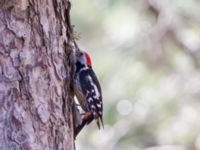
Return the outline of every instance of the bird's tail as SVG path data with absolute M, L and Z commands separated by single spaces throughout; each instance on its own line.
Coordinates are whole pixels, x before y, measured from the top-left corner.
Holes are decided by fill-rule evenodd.
M 100 130 L 102 126 L 103 130 L 104 128 L 103 118 L 102 117 L 98 117 L 96 120 L 97 125 Z

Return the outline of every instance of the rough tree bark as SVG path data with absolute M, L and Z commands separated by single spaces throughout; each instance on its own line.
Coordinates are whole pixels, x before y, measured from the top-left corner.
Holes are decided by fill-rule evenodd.
M 70 45 L 70 25 L 67 23 L 70 4 L 68 0 L 0 0 L 0 150 L 24 149 L 25 150 L 74 150 L 72 113 L 71 106 L 72 96 L 71 92 L 73 65 L 73 51 Z

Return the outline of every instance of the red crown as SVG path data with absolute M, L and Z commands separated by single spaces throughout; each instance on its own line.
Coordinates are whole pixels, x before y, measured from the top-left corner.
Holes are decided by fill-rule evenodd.
M 92 63 L 90 57 L 87 52 L 84 52 L 84 53 L 86 60 L 88 66 L 92 66 Z

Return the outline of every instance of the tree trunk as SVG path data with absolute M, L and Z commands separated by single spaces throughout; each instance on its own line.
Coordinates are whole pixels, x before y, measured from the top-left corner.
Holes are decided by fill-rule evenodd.
M 68 16 L 70 5 L 69 0 L 0 0 L 0 150 L 10 150 L 14 149 L 19 150 L 23 149 L 26 150 L 70 150 L 74 149 L 73 130 L 73 124 L 71 104 L 73 98 L 71 90 L 73 70 L 73 51 L 70 45 L 70 27 L 68 23 Z

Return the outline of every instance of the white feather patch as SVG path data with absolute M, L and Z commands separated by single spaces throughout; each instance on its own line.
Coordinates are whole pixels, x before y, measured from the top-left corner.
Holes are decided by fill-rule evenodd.
M 91 84 L 94 88 L 95 92 L 95 94 L 94 98 L 99 100 L 100 96 L 100 94 L 97 87 L 93 82 L 92 78 L 89 76 L 88 77 L 88 78 Z

